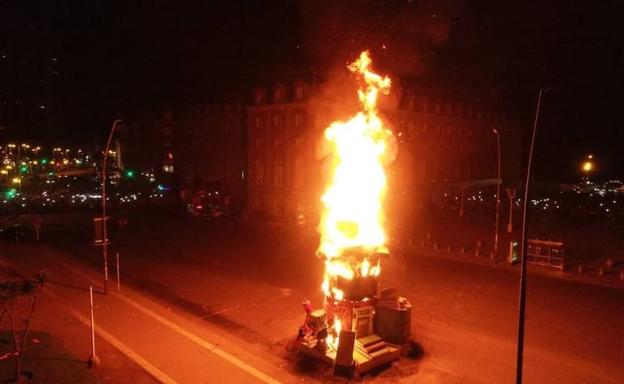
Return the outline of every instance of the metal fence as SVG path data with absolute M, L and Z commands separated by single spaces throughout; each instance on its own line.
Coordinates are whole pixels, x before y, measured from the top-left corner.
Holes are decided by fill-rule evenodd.
M 565 262 L 564 246 L 563 242 L 553 241 L 549 241 L 534 239 L 528 239 L 527 250 L 527 262 L 532 264 L 554 268 L 563 271 Z

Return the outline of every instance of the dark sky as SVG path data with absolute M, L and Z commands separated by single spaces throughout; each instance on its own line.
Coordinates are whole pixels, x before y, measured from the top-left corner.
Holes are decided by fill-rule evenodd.
M 69 138 L 102 136 L 113 116 L 166 105 L 185 105 L 228 95 L 245 94 L 257 80 L 310 67 L 325 69 L 340 65 L 368 47 L 383 70 L 398 78 L 422 77 L 445 91 L 499 101 L 502 107 L 530 124 L 538 87 L 552 88 L 545 98 L 538 150 L 538 163 L 551 165 L 537 169 L 543 178 L 561 170 L 572 171 L 581 155 L 592 151 L 608 172 L 621 174 L 624 169 L 620 147 L 624 140 L 621 115 L 624 50 L 624 25 L 617 1 L 581 2 L 565 0 L 509 2 L 492 0 L 406 1 L 315 1 L 311 0 L 253 1 L 194 1 L 134 0 L 48 1 L 6 0 L 0 1 L 0 49 L 9 54 L 32 57 L 34 50 L 57 58 L 58 75 L 51 97 L 60 100 L 57 135 Z M 30 124 L 26 135 L 44 137 L 50 126 Z M 4 81 L 15 88 L 11 70 L 4 66 Z M 15 46 L 30 48 L 15 54 Z

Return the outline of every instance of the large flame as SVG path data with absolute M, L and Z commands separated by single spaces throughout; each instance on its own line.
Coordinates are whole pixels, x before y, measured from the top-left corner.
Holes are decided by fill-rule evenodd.
M 380 93 L 388 94 L 391 82 L 390 78 L 380 76 L 370 70 L 371 61 L 370 54 L 366 51 L 361 53 L 357 61 L 349 65 L 347 69 L 356 74 L 359 83 L 358 96 L 362 110 L 346 122 L 340 121 L 333 122 L 325 131 L 324 137 L 332 146 L 333 173 L 326 191 L 322 197 L 324 207 L 320 225 L 321 240 L 319 252 L 325 256 L 325 275 L 322 287 L 327 296 L 341 301 L 344 293 L 332 285 L 331 278 L 339 276 L 350 280 L 357 276 L 379 275 L 380 269 L 377 258 L 373 266 L 367 255 L 385 251 L 386 234 L 383 225 L 383 201 L 386 189 L 386 177 L 383 159 L 387 155 L 391 131 L 384 127 L 377 111 L 377 100 Z M 363 250 L 354 257 L 347 252 L 353 249 Z

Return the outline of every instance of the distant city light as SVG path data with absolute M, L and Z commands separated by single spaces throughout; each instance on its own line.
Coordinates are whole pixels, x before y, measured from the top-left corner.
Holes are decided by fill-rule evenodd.
M 12 199 L 16 197 L 17 191 L 13 188 L 9 189 L 5 192 L 5 198 L 8 199 Z

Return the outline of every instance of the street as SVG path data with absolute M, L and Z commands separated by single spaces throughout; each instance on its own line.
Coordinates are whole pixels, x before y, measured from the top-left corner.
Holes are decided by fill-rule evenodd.
M 194 327 L 228 339 L 227 345 L 245 350 L 252 345 L 273 358 L 288 372 L 303 374 L 304 379 L 326 381 L 329 377 L 313 370 L 303 373 L 287 349 L 304 317 L 300 302 L 308 297 L 317 307 L 323 302 L 320 287 L 322 263 L 315 255 L 315 232 L 307 229 L 233 223 L 188 222 L 174 219 L 167 225 L 156 217 L 142 217 L 124 233 L 116 233 L 122 268 L 122 284 L 191 319 Z M 518 273 L 476 264 L 415 254 L 400 254 L 383 261 L 381 286 L 397 288 L 412 304 L 412 338 L 418 348 L 413 356 L 402 360 L 392 368 L 363 379 L 372 382 L 389 380 L 402 382 L 479 383 L 512 382 L 515 374 Z M 525 359 L 526 382 L 563 383 L 617 383 L 624 373 L 624 326 L 624 291 L 530 273 L 528 283 Z M 222 371 L 227 377 L 231 364 L 202 354 L 176 345 L 177 338 L 160 322 L 147 319 L 140 331 L 111 327 L 110 332 L 125 343 L 141 343 L 145 338 L 158 340 L 158 356 L 144 357 L 163 372 L 179 375 L 176 361 L 182 358 L 197 377 Z M 78 268 L 88 267 L 92 276 L 99 276 L 100 249 L 88 245 L 89 227 L 82 226 L 88 217 L 67 219 L 64 228 L 73 228 L 72 242 L 54 242 L 56 227 L 52 223 L 47 231 L 48 246 L 2 243 L 10 259 L 17 259 L 19 254 L 57 252 Z M 112 325 L 129 304 L 120 302 L 120 309 L 100 310 L 102 316 Z M 116 290 L 114 281 L 109 281 L 109 290 Z M 177 376 L 181 382 L 189 382 L 187 376 Z

